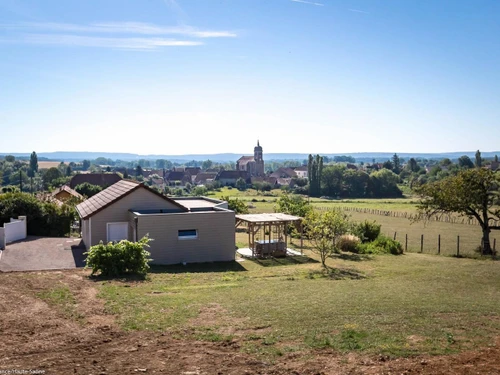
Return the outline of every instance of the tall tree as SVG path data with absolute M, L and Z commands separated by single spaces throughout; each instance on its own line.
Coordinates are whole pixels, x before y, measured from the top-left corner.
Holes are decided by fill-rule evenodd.
M 213 165 L 213 162 L 209 159 L 204 161 L 203 162 L 201 168 L 204 170 L 210 169 Z
M 136 177 L 141 176 L 143 176 L 143 167 L 142 169 L 141 165 L 137 165 L 135 169 L 136 175 Z
M 45 173 L 43 177 L 44 179 L 45 184 L 49 185 L 53 182 L 52 181 L 62 177 L 63 176 L 61 172 L 58 168 L 54 167 L 50 167 Z
M 308 159 L 308 165 L 307 163 L 308 169 L 309 188 L 309 194 L 311 197 L 312 189 L 312 185 L 311 181 L 314 177 L 312 171 L 312 167 L 314 159 L 313 158 L 312 154 L 309 154 Z
M 392 158 L 393 169 L 392 169 L 394 173 L 399 174 L 401 171 L 401 162 L 399 156 L 395 153 Z
M 419 168 L 417 161 L 414 158 L 410 158 L 408 164 L 408 169 L 412 172 L 416 172 L 420 169 Z
M 479 150 L 477 150 L 475 156 L 475 165 L 478 169 L 479 168 L 482 166 L 482 162 L 481 153 Z
M 165 167 L 165 160 L 163 159 L 160 159 L 156 160 L 156 168 L 159 169 L 164 169 Z
M 321 178 L 323 171 L 323 158 L 319 154 L 314 157 L 311 155 L 309 155 L 308 169 L 309 185 L 309 195 L 314 197 L 321 196 Z
M 89 168 L 91 164 L 89 160 L 83 160 L 82 165 L 82 169 L 85 171 L 89 169 L 87 168 Z
M 37 171 L 38 173 L 38 160 L 37 155 L 35 151 L 34 150 L 30 156 L 29 171 L 29 177 L 34 177 L 36 173 Z
M 490 241 L 490 234 L 491 230 L 500 230 L 500 226 L 491 225 L 491 222 L 500 220 L 500 208 L 499 210 L 500 198 L 498 192 L 500 184 L 500 176 L 489 169 L 479 168 L 474 168 L 460 171 L 456 176 L 452 176 L 436 182 L 423 185 L 416 189 L 417 192 L 421 197 L 418 208 L 423 218 L 429 218 L 442 213 L 454 213 L 471 218 L 475 218 L 478 222 L 482 230 L 482 252 L 486 255 L 491 255 L 492 251 Z
M 458 163 L 461 168 L 473 168 L 474 166 L 474 164 L 471 159 L 467 155 L 463 155 L 458 159 Z

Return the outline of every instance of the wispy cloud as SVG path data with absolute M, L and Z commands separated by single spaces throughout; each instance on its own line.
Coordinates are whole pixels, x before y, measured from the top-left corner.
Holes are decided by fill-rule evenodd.
M 230 38 L 238 36 L 235 32 L 222 30 L 206 30 L 188 26 L 170 27 L 138 22 L 103 22 L 84 25 L 61 23 L 32 23 L 0 24 L 0 30 L 11 32 L 6 36 L 0 36 L 0 43 L 14 43 L 77 46 L 143 50 L 152 50 L 164 47 L 175 46 L 196 46 L 204 44 L 200 39 L 213 38 Z M 172 39 L 175 37 L 182 37 L 182 40 Z
M 87 25 L 83 25 L 60 23 L 44 23 L 24 22 L 26 23 L 8 24 L 0 24 L 0 28 L 11 30 L 41 30 L 59 32 L 101 33 L 132 34 L 161 35 L 181 35 L 191 37 L 205 38 L 226 37 L 236 37 L 237 33 L 230 31 L 206 30 L 202 30 L 189 26 L 169 27 L 156 25 L 147 23 L 135 22 L 106 22 L 94 23 Z
M 318 6 L 324 6 L 324 4 L 320 3 L 307 1 L 303 0 L 289 0 L 293 2 L 306 4 Z
M 365 11 L 354 9 L 348 9 L 348 11 L 359 13 L 368 14 L 370 13 Z
M 25 44 L 54 45 L 92 47 L 141 50 L 153 50 L 160 47 L 175 46 L 195 46 L 204 44 L 198 41 L 192 41 L 176 40 L 161 38 L 127 38 L 99 37 L 85 36 L 66 34 L 21 34 L 14 37 L 0 37 L 0 43 L 7 43 L 16 44 L 20 43 Z

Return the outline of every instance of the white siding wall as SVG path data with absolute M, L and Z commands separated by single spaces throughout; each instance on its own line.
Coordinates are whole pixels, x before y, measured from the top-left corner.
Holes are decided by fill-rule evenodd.
M 235 259 L 235 215 L 233 211 L 211 211 L 209 212 L 183 213 L 175 214 L 144 215 L 138 216 L 138 233 L 140 238 L 147 234 L 153 239 L 149 249 L 154 264 L 169 264 L 223 261 L 230 261 Z M 197 229 L 199 238 L 178 240 L 178 230 L 188 230 Z
M 91 219 L 86 219 L 88 220 L 82 220 L 82 224 L 81 222 L 82 227 L 81 232 L 82 230 L 82 239 L 87 249 L 91 248 L 90 247 L 90 227 L 89 220 Z

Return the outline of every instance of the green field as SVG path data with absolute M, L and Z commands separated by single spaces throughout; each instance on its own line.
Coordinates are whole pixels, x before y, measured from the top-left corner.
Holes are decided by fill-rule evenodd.
M 179 266 L 154 269 L 148 282 L 102 282 L 99 295 L 106 300 L 106 308 L 117 315 L 119 323 L 124 329 L 168 331 L 180 338 L 223 342 L 238 341 L 242 351 L 272 357 L 295 351 L 306 352 L 315 348 L 331 348 L 343 352 L 357 351 L 405 356 L 424 353 L 448 353 L 491 344 L 500 331 L 500 263 L 490 260 L 461 259 L 423 254 L 409 254 L 400 256 L 361 257 L 344 255 L 328 260 L 329 266 L 337 268 L 336 279 L 319 278 L 320 265 L 313 258 L 301 257 L 256 262 L 248 260 L 228 264 Z
M 358 222 L 366 220 L 375 221 L 382 225 L 381 231 L 392 238 L 396 235 L 396 239 L 406 246 L 408 252 L 421 252 L 421 238 L 423 234 L 423 253 L 438 254 L 438 239 L 441 235 L 440 255 L 457 255 L 457 236 L 460 236 L 459 243 L 459 256 L 477 256 L 476 248 L 481 244 L 481 232 L 479 226 L 458 223 L 440 222 L 433 221 L 427 222 L 414 222 L 403 217 L 396 217 L 380 214 L 363 213 L 350 210 L 357 209 L 388 211 L 401 215 L 405 213 L 413 215 L 417 213 L 417 200 L 413 198 L 389 199 L 362 199 L 340 200 L 328 200 L 311 197 L 310 202 L 315 208 L 324 210 L 336 208 L 347 209 L 352 221 Z M 275 203 L 282 191 L 276 190 L 272 191 L 273 196 L 266 196 L 253 190 L 242 191 L 224 188 L 218 193 L 218 197 L 233 194 L 232 196 L 245 201 L 250 207 L 250 213 L 256 213 L 275 212 Z M 242 246 L 246 246 L 247 238 L 242 233 L 237 233 L 236 242 Z M 491 236 L 491 242 L 500 241 L 500 232 L 492 231 Z

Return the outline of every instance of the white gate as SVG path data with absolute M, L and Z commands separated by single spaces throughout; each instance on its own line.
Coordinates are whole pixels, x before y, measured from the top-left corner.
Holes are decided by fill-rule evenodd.
M 19 216 L 19 219 L 10 219 L 10 223 L 5 223 L 2 229 L 0 226 L 0 249 L 5 249 L 6 244 L 16 241 L 24 239 L 27 237 L 27 223 L 26 216 Z

